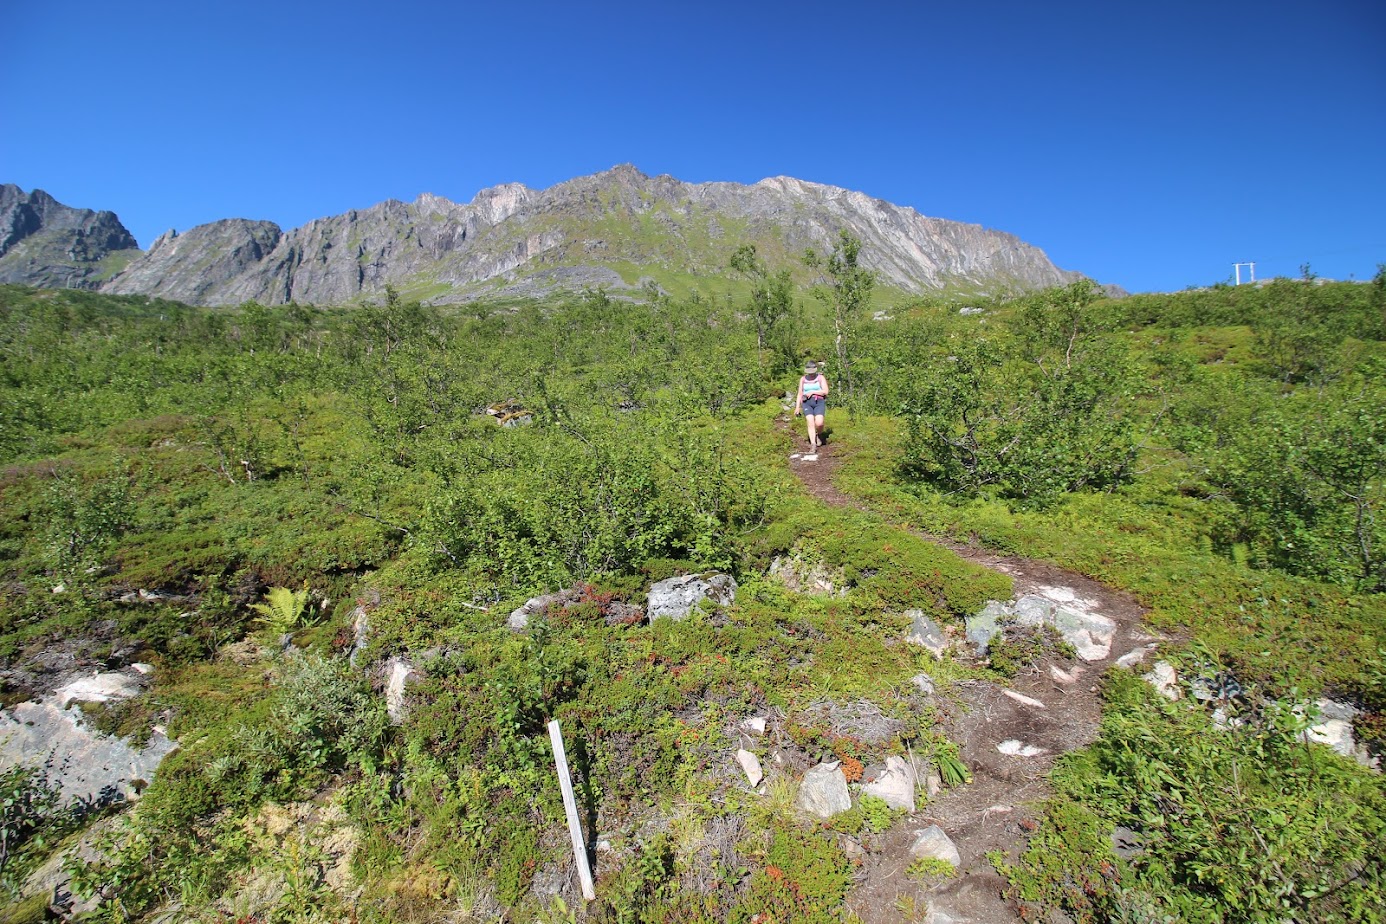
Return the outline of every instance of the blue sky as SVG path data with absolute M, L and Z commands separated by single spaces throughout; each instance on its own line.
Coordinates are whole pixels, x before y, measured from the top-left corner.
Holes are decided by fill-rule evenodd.
M 114 210 L 145 247 L 161 232 L 230 216 L 272 220 L 284 227 L 426 191 L 467 202 L 482 187 L 514 180 L 538 188 L 624 162 L 689 181 L 750 181 L 781 174 L 860 190 L 931 215 L 1007 230 L 1044 249 L 1057 264 L 1136 291 L 1171 290 L 1229 279 L 1235 260 L 1256 260 L 1258 276 L 1296 273 L 1303 262 L 1328 278 L 1370 278 L 1386 254 L 1386 2 L 1117 2 L 724 3 L 720 2 L 292 2 L 275 3 L 6 0 L 0 11 L 7 46 L 0 65 L 0 181 L 45 189 L 67 205 Z

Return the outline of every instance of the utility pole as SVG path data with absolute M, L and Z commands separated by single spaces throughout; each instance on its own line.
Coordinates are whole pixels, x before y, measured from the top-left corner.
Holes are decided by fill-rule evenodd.
M 1234 266 L 1235 282 L 1236 286 L 1241 284 L 1241 267 L 1249 267 L 1249 281 L 1255 283 L 1255 262 L 1238 262 L 1233 264 Z

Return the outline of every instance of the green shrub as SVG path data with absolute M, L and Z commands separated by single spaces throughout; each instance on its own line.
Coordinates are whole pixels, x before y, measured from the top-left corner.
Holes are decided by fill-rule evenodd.
M 1064 759 L 1056 776 L 1060 796 L 1012 876 L 1022 899 L 1059 907 L 1079 921 L 1102 920 L 1115 909 L 1121 889 L 1142 893 L 1152 908 L 1181 920 L 1272 922 L 1291 918 L 1308 922 L 1377 921 L 1386 902 L 1386 858 L 1378 847 L 1386 836 L 1386 792 L 1375 775 L 1302 738 L 1306 721 L 1288 707 L 1269 703 L 1239 716 L 1244 726 L 1212 733 L 1206 713 L 1164 701 L 1136 677 L 1118 671 L 1111 678 L 1101 737 L 1088 751 Z M 1115 862 L 1107 837 L 1115 823 L 1137 830 L 1143 850 L 1126 869 Z

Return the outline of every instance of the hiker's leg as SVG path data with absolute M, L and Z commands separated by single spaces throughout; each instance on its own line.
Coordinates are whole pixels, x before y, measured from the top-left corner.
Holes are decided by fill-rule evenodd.
M 811 452 L 816 448 L 817 442 L 817 429 L 816 424 L 821 418 L 813 414 L 805 413 L 805 418 L 807 429 L 808 440 Z
M 816 450 L 821 444 L 821 436 L 824 426 L 824 414 L 813 415 L 813 444 Z

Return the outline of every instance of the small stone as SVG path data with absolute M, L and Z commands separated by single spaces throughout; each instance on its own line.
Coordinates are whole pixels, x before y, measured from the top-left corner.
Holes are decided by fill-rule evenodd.
M 1305 740 L 1325 745 L 1341 756 L 1352 758 L 1355 754 L 1357 747 L 1351 723 L 1341 719 L 1328 719 L 1312 726 L 1304 732 Z
M 996 745 L 996 749 L 1001 753 L 1009 756 L 1032 757 L 1039 756 L 1047 753 L 1046 749 L 1031 745 L 1025 744 L 1015 739 L 1009 739 Z
M 154 667 L 150 664 L 139 662 L 131 663 L 131 668 L 143 675 L 148 675 L 154 673 Z
M 916 686 L 919 690 L 927 695 L 931 695 L 935 693 L 935 686 L 933 680 L 928 674 L 920 673 L 911 678 L 911 683 Z
M 736 758 L 747 778 L 750 786 L 753 788 L 759 785 L 764 776 L 759 760 L 753 753 L 744 749 L 738 749 Z
M 419 676 L 412 662 L 405 658 L 397 656 L 390 659 L 385 665 L 386 677 L 386 686 L 385 695 L 387 712 L 392 725 L 398 726 L 403 724 L 407 713 L 407 705 L 405 697 L 407 685 L 412 681 L 418 680 Z
M 1130 668 L 1144 661 L 1146 657 L 1155 651 L 1157 646 L 1152 644 L 1136 648 L 1116 660 L 1116 666 L 1124 668 Z
M 1070 685 L 1077 681 L 1081 673 L 1081 668 L 1076 667 L 1070 671 L 1066 671 L 1054 665 L 1050 665 L 1050 673 L 1052 678 L 1061 684 Z
M 909 848 L 910 855 L 916 859 L 932 858 L 942 860 L 956 868 L 961 865 L 961 856 L 955 844 L 943 830 L 936 825 L 931 825 L 917 833 L 914 841 Z
M 1156 689 L 1162 696 L 1171 701 L 1177 701 L 1183 696 L 1178 684 L 1176 671 L 1170 663 L 1162 660 L 1155 663 L 1152 670 L 1143 676 L 1144 680 Z
M 1245 720 L 1231 714 L 1225 705 L 1214 708 L 1211 718 L 1214 729 L 1222 731 L 1229 731 L 1245 725 Z
M 1018 702 L 1031 707 L 1043 709 L 1047 708 L 1044 703 L 1040 701 L 1008 689 L 1002 691 L 1006 696 Z
M 741 724 L 742 729 L 754 735 L 765 735 L 767 724 L 766 718 L 757 716 L 745 719 Z
M 866 851 L 862 844 L 854 838 L 844 834 L 839 837 L 839 846 L 845 856 L 850 860 L 859 860 L 865 857 Z
M 364 605 L 359 605 L 351 612 L 350 617 L 352 621 L 353 643 L 348 660 L 351 667 L 357 667 L 359 658 L 369 642 L 370 634 L 369 613 Z
M 520 632 L 526 629 L 531 618 L 555 604 L 560 605 L 575 598 L 575 594 L 570 590 L 553 594 L 543 595 L 531 598 L 522 605 L 511 612 L 507 620 L 507 626 L 513 631 Z

